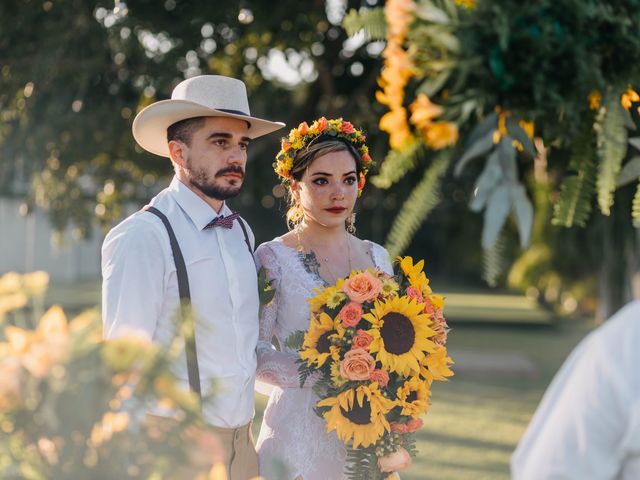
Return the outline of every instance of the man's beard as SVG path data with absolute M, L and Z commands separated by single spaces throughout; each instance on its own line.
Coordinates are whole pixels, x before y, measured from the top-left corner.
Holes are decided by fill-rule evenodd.
M 244 170 L 238 166 L 230 166 L 217 171 L 212 182 L 203 170 L 189 170 L 188 173 L 190 183 L 208 197 L 218 200 L 225 200 L 237 196 L 240 192 L 242 188 L 244 175 Z M 217 184 L 215 179 L 222 176 L 227 173 L 235 173 L 239 174 L 243 177 L 237 180 L 238 185 L 234 186 L 224 186 Z

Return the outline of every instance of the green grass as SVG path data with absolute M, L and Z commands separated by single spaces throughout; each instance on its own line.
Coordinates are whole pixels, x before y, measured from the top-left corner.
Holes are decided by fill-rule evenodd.
M 509 458 L 526 427 L 547 385 L 570 351 L 593 326 L 589 321 L 558 321 L 539 309 L 534 302 L 521 296 L 507 295 L 489 295 L 476 292 L 452 292 L 447 294 L 447 315 L 453 328 L 449 337 L 448 346 L 451 352 L 472 352 L 483 355 L 495 353 L 515 353 L 529 360 L 536 367 L 537 375 L 520 375 L 516 372 L 466 371 L 460 366 L 461 371 L 448 382 L 436 382 L 433 389 L 431 409 L 424 417 L 425 425 L 418 435 L 419 454 L 411 468 L 401 474 L 403 480 L 509 479 Z M 100 291 L 99 281 L 80 284 L 53 284 L 48 292 L 46 304 L 59 303 L 73 313 L 99 303 Z M 256 394 L 256 417 L 254 423 L 254 432 L 257 437 L 267 398 Z

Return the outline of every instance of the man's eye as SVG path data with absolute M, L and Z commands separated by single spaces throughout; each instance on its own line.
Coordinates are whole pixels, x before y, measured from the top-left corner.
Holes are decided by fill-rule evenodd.
M 248 146 L 250 145 L 247 144 L 240 144 L 240 148 L 243 150 L 248 150 Z
M 222 146 L 222 147 L 226 146 L 226 142 L 227 143 L 225 139 L 219 139 L 214 141 L 214 144 L 218 146 Z

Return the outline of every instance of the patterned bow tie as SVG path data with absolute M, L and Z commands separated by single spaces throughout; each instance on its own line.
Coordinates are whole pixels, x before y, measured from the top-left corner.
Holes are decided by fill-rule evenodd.
M 204 227 L 204 229 L 207 229 L 215 227 L 222 227 L 228 229 L 232 229 L 234 220 L 240 217 L 240 213 L 235 212 L 227 216 L 221 215 L 217 217 Z

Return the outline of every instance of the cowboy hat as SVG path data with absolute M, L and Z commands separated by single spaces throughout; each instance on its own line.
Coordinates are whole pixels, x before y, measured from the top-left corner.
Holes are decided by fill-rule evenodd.
M 245 84 L 239 80 L 223 76 L 213 75 L 201 75 L 184 80 L 175 87 L 172 93 L 171 99 L 159 101 L 148 106 L 139 112 L 133 121 L 132 130 L 134 138 L 141 147 L 150 152 L 160 156 L 169 157 L 169 152 L 167 138 L 167 128 L 176 122 L 190 118 L 205 116 L 226 117 L 235 118 L 247 121 L 249 125 L 248 136 L 254 138 L 273 132 L 285 126 L 283 122 L 274 122 L 250 116 L 250 112 Z

